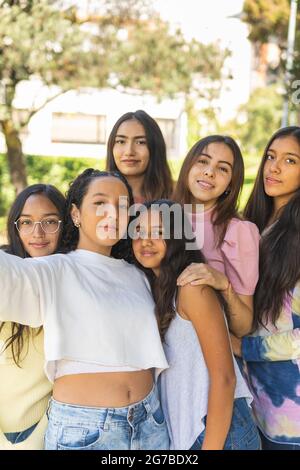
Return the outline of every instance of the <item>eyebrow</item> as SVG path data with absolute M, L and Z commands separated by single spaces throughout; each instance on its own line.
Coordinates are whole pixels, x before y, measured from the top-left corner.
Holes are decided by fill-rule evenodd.
M 117 134 L 115 138 L 122 138 L 127 139 L 130 137 L 123 135 Z M 146 135 L 140 135 L 138 136 L 134 136 L 134 139 L 146 138 Z
M 204 152 L 200 152 L 202 153 L 198 156 L 198 158 L 202 155 L 207 157 L 211 159 L 213 158 L 208 154 Z M 219 159 L 218 163 L 224 163 L 228 165 L 232 168 L 232 164 L 226 161 L 220 160 Z
M 286 155 L 294 156 L 298 158 L 299 159 L 300 159 L 300 155 L 297 154 L 292 152 L 286 152 Z M 270 148 L 269 150 L 268 148 L 268 152 L 270 151 L 276 154 L 276 151 Z
M 109 195 L 108 194 L 99 192 L 94 194 L 93 195 L 92 197 L 102 196 L 103 197 L 107 197 L 108 199 Z
M 42 218 L 43 217 L 52 216 L 56 215 L 54 216 L 59 216 L 59 213 L 57 212 L 55 213 L 47 213 L 43 214 Z M 27 214 L 21 213 L 20 216 L 32 217 L 32 214 Z

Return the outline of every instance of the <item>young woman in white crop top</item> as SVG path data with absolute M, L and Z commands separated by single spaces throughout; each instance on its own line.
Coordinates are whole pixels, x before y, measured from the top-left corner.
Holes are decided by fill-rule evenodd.
M 192 229 L 180 205 L 166 200 L 160 200 L 145 205 L 147 209 L 137 219 L 137 236 L 133 243 L 133 251 L 139 266 L 143 268 L 149 279 L 156 305 L 156 312 L 168 362 L 170 367 L 161 374 L 161 399 L 169 430 L 172 449 L 188 450 L 211 449 L 216 450 L 225 448 L 229 450 L 258 449 L 260 444 L 258 432 L 252 419 L 248 403 L 252 398 L 231 352 L 228 330 L 222 306 L 226 308 L 221 296 L 209 286 L 190 286 L 177 287 L 176 282 L 178 276 L 186 266 L 193 262 L 203 262 L 203 256 L 198 248 L 191 249 L 185 245 L 193 239 Z
M 169 440 L 166 426 L 153 377 L 153 369 L 159 372 L 168 366 L 161 343 L 154 311 L 154 305 L 146 278 L 137 268 L 125 261 L 129 245 L 127 238 L 128 215 L 127 204 L 133 202 L 131 190 L 125 179 L 120 174 L 87 169 L 71 185 L 67 195 L 67 202 L 63 233 L 64 254 L 25 260 L 0 252 L 0 321 L 14 321 L 33 327 L 44 325 L 46 369 L 47 376 L 54 382 L 53 395 L 48 411 L 49 423 L 46 434 L 46 449 L 78 450 L 119 449 L 168 449 Z

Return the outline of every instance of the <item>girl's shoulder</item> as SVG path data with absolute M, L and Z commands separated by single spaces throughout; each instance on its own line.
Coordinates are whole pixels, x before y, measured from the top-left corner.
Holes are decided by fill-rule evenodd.
M 201 310 L 201 305 L 210 302 L 215 296 L 213 289 L 207 285 L 192 285 L 190 283 L 179 287 L 178 292 L 177 300 L 179 305 L 181 305 L 184 309 L 192 311 L 199 309 Z M 197 308 L 194 307 L 197 306 Z
M 260 239 L 260 235 L 258 227 L 252 222 L 235 217 L 231 219 L 229 223 L 225 234 L 224 241 L 230 245 L 242 242 L 244 245 L 248 242 L 252 244 L 253 243 L 257 244 Z

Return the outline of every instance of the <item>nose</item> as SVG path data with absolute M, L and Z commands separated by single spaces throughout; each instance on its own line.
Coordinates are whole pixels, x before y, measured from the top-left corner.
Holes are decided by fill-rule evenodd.
M 278 160 L 277 160 L 274 158 L 271 162 L 270 169 L 271 173 L 278 173 L 280 172 L 280 168 Z
M 41 222 L 36 222 L 34 226 L 33 232 L 33 236 L 38 238 L 44 236 L 44 232 L 41 225 Z
M 204 172 L 205 176 L 207 176 L 211 178 L 215 176 L 215 172 L 213 167 L 210 165 L 209 165 L 205 168 Z
M 124 152 L 125 155 L 133 155 L 134 153 L 134 144 L 133 140 L 128 140 L 125 145 Z
M 150 246 L 152 243 L 151 239 L 147 237 L 148 238 L 142 238 L 141 240 L 143 248 L 144 247 Z

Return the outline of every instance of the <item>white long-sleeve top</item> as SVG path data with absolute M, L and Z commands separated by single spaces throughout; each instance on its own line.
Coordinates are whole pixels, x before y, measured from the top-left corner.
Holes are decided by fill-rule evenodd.
M 58 254 L 45 257 L 23 259 L 15 256 L 9 255 L 0 250 L 0 321 L 13 321 L 33 327 L 44 326 L 45 346 L 45 371 L 50 381 L 54 380 L 56 362 L 62 359 L 87 362 L 116 368 L 128 366 L 137 369 L 155 368 L 161 370 L 168 367 L 161 343 L 154 311 L 154 302 L 145 276 L 135 267 L 126 262 L 85 250 L 76 250 L 68 254 Z

